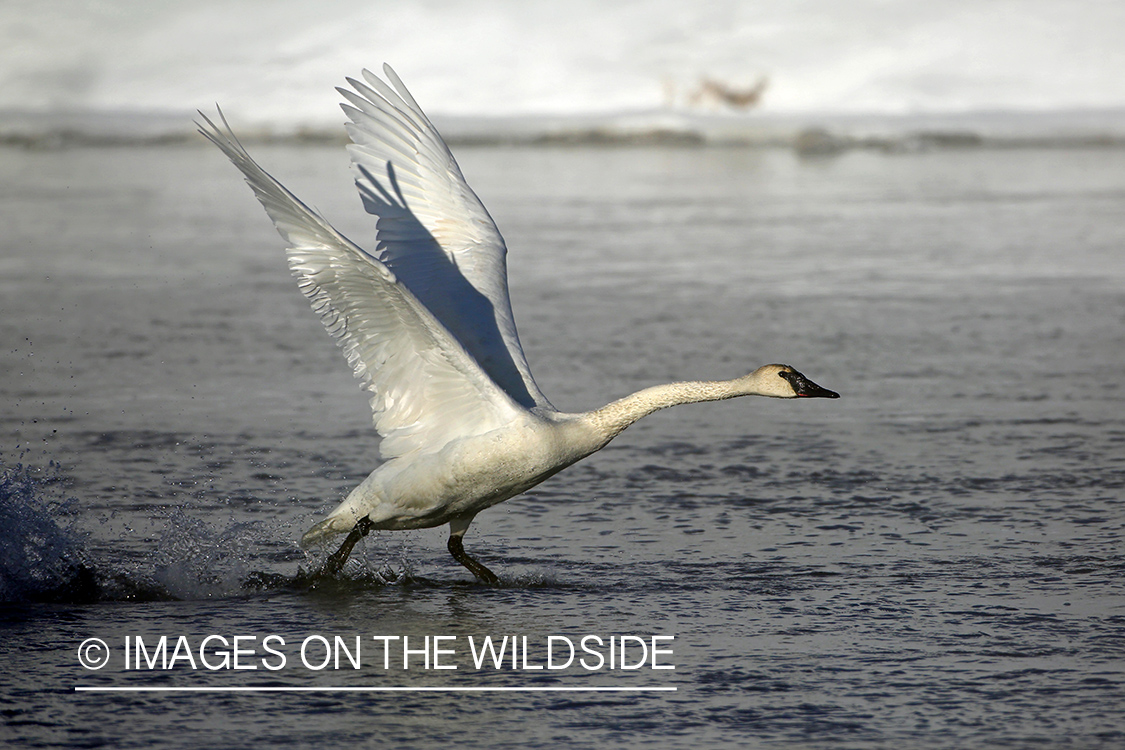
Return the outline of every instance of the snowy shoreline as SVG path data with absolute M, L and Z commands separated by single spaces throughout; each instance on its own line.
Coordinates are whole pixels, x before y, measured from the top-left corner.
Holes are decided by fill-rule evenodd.
M 595 115 L 482 117 L 433 116 L 450 145 L 531 145 L 729 146 L 793 148 L 806 154 L 831 153 L 857 148 L 891 151 L 950 148 L 1043 147 L 1125 147 L 1125 110 L 1085 110 L 1029 112 L 978 112 L 904 115 L 695 113 L 668 109 Z M 32 112 L 0 111 L 0 145 L 41 149 L 87 146 L 135 146 L 203 143 L 197 137 L 191 112 Z M 240 122 L 231 123 L 244 141 L 294 144 L 347 143 L 343 125 L 283 126 Z

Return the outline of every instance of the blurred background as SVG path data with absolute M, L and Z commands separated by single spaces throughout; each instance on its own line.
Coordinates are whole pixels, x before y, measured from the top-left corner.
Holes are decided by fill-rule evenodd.
M 10 138 L 45 129 L 94 132 L 111 129 L 126 137 L 130 129 L 192 132 L 183 116 L 219 103 L 233 119 L 277 133 L 339 127 L 336 87 L 361 70 L 390 62 L 433 115 L 469 117 L 551 117 L 663 112 L 725 114 L 754 111 L 760 118 L 819 115 L 944 116 L 986 112 L 1070 114 L 1069 130 L 1119 137 L 1125 98 L 1125 4 L 1095 0 L 951 0 L 939 3 L 898 0 L 719 1 L 688 3 L 672 0 L 605 3 L 589 0 L 560 3 L 515 0 L 399 2 L 383 0 L 253 0 L 237 3 L 203 0 L 87 2 L 7 0 L 0 7 L 0 133 Z M 97 119 L 112 113 L 132 113 L 130 124 Z M 142 123 L 142 114 L 166 121 Z

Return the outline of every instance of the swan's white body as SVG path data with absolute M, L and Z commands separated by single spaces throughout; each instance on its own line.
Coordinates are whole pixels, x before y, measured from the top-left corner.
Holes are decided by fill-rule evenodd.
M 392 529 L 426 528 L 448 523 L 467 526 L 476 513 L 519 494 L 601 448 L 626 427 L 648 413 L 676 404 L 746 395 L 725 383 L 680 383 L 652 388 L 593 412 L 570 414 L 538 408 L 516 411 L 505 424 L 487 432 L 453 439 L 431 452 L 418 453 L 407 460 L 393 459 L 377 469 L 327 518 L 305 534 L 303 545 L 325 534 L 349 531 L 357 519 L 367 516 L 375 528 Z M 761 396 L 772 378 L 778 381 L 777 396 L 786 398 L 792 390 L 786 381 L 775 377 L 774 366 L 767 366 L 756 393 Z
M 376 252 L 368 253 L 344 237 L 261 168 L 249 156 L 227 127 L 220 129 L 204 116 L 208 128 L 200 130 L 240 169 L 288 245 L 289 264 L 301 287 L 369 393 L 384 462 L 331 513 L 303 536 L 302 546 L 355 528 L 408 529 L 451 524 L 450 552 L 480 578 L 495 581 L 495 575 L 463 553 L 460 540 L 476 513 L 522 492 L 598 449 L 639 418 L 665 406 L 754 394 L 774 397 L 837 396 L 809 382 L 787 365 L 768 365 L 736 380 L 669 384 L 646 389 L 591 412 L 572 414 L 556 411 L 535 384 L 518 339 L 508 296 L 504 242 L 483 205 L 469 188 L 445 143 L 392 70 L 383 68 L 394 89 L 366 70 L 363 75 L 368 85 L 348 78 L 356 92 L 338 89 L 346 99 L 353 171 L 366 209 L 379 217 Z

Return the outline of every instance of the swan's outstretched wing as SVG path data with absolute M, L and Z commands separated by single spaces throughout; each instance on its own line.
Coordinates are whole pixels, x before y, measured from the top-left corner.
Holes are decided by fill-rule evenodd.
M 370 391 L 375 427 L 383 437 L 379 452 L 387 458 L 414 452 L 433 452 L 455 438 L 482 434 L 509 422 L 520 409 L 480 368 L 476 362 L 385 265 L 345 238 L 253 161 L 224 122 L 222 130 L 200 112 L 209 127 L 200 126 L 200 132 L 220 148 L 241 171 L 288 246 L 289 266 L 328 331 L 334 336 L 366 390 Z
M 376 255 L 455 336 L 499 386 L 521 405 L 551 407 L 535 383 L 520 345 L 509 300 L 504 241 L 484 206 L 468 185 L 446 144 L 391 67 L 384 65 L 384 71 L 393 88 L 366 69 L 362 75 L 368 84 L 348 78 L 355 91 L 337 89 L 351 103 L 341 105 L 351 122 L 346 125 L 354 144 L 349 147 L 357 183 L 366 211 L 379 217 Z

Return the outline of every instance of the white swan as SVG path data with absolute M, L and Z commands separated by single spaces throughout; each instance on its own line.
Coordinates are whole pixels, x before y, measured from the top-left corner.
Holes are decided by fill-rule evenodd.
M 352 164 L 365 209 L 378 217 L 377 248 L 370 254 L 348 240 L 256 164 L 232 133 L 220 110 L 221 129 L 205 116 L 199 130 L 236 164 L 288 245 L 288 262 L 297 282 L 368 392 L 384 461 L 329 516 L 312 527 L 300 541 L 305 547 L 337 533 L 352 532 L 322 570 L 337 572 L 358 539 L 372 529 L 411 529 L 450 524 L 449 550 L 454 558 L 484 582 L 497 583 L 497 576 L 463 550 L 462 538 L 477 513 L 523 492 L 602 447 L 636 420 L 668 406 L 752 395 L 782 398 L 837 397 L 786 365 L 767 365 L 731 381 L 673 383 L 648 388 L 587 413 L 561 413 L 548 402 L 533 380 L 517 336 L 508 296 L 504 240 L 483 205 L 467 184 L 446 144 L 391 68 L 383 66 L 392 87 L 365 69 L 363 82 L 347 79 L 355 91 L 338 89 L 345 98 Z

